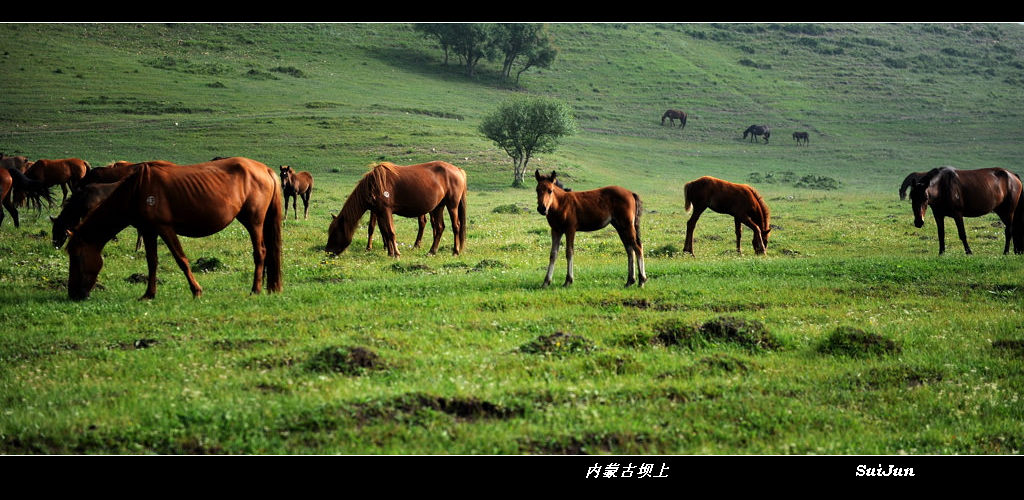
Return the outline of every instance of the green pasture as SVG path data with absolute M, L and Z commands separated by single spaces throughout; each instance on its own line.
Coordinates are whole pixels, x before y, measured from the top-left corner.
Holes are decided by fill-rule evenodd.
M 250 296 L 252 264 L 248 235 L 238 223 L 211 237 L 182 240 L 189 259 L 213 263 L 196 275 L 205 293 L 197 300 L 162 243 L 157 297 L 140 302 L 146 265 L 130 227 L 106 246 L 99 287 L 83 303 L 67 300 L 67 254 L 50 244 L 48 214 L 23 209 L 17 230 L 6 214 L 0 231 L 0 454 L 1019 454 L 1024 446 L 1024 259 L 1003 253 L 1003 228 L 995 214 L 967 220 L 969 257 L 947 223 L 947 254 L 938 256 L 934 221 L 914 229 L 910 205 L 896 194 L 904 175 L 938 166 L 1020 168 L 1024 29 L 1016 25 L 551 24 L 548 28 L 561 52 L 552 68 L 525 72 L 518 88 L 500 80 L 493 62 L 468 79 L 455 62 L 443 67 L 441 49 L 405 24 L 55 24 L 0 24 L 0 152 L 37 158 L 81 157 L 97 167 L 118 160 L 167 160 L 186 165 L 232 154 L 312 172 L 315 182 L 309 218 L 284 221 L 284 292 Z M 512 92 L 560 98 L 572 107 L 581 129 L 550 154 L 533 159 L 530 169 L 557 170 L 567 186 L 581 191 L 615 183 L 639 193 L 645 206 L 641 227 L 649 279 L 644 289 L 624 288 L 627 258 L 613 229 L 577 235 L 574 285 L 564 289 L 564 249 L 551 288 L 541 288 L 551 240 L 532 189 L 513 189 L 511 160 L 475 130 L 481 118 Z M 369 163 L 384 160 L 405 164 L 444 159 L 469 173 L 468 234 L 465 254 L 452 257 L 450 221 L 437 256 L 413 247 L 415 220 L 396 219 L 401 259 L 389 259 L 376 231 L 373 251 L 366 251 L 365 216 L 350 249 L 336 257 L 324 253 L 328 225 Z M 704 174 L 755 186 L 769 203 L 774 227 L 766 256 L 754 256 L 748 228 L 737 255 L 731 218 L 706 211 L 696 229 L 695 256 L 681 254 L 686 227 L 682 185 Z M 772 125 L 769 144 L 743 142 L 742 131 L 754 122 Z M 691 113 L 685 130 L 660 125 L 660 114 L 671 106 Z M 810 131 L 810 145 L 797 147 L 790 134 Z

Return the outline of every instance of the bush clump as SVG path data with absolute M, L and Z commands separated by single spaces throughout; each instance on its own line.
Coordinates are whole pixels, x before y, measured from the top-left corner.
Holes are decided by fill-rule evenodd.
M 541 336 L 519 348 L 520 352 L 531 354 L 537 354 L 560 355 L 589 352 L 597 348 L 593 343 L 584 337 L 559 331 L 553 334 L 545 336 Z
M 865 331 L 856 327 L 842 326 L 832 331 L 826 339 L 818 347 L 819 352 L 827 354 L 856 357 L 880 356 L 899 353 L 902 349 L 897 343 L 878 334 Z
M 655 339 L 659 342 L 666 345 L 678 345 L 693 349 L 715 344 L 726 343 L 737 344 L 754 351 L 780 349 L 782 345 L 765 327 L 762 322 L 734 317 L 725 316 L 707 321 L 698 327 L 675 320 L 666 321 L 655 325 Z
M 323 349 L 314 354 L 306 363 L 306 369 L 313 372 L 328 372 L 341 373 L 347 375 L 361 375 L 369 371 L 384 368 L 384 363 L 378 354 L 364 347 L 357 347 L 337 346 Z
M 513 214 L 522 213 L 522 210 L 514 204 L 507 204 L 494 207 L 492 210 L 493 213 L 506 214 Z

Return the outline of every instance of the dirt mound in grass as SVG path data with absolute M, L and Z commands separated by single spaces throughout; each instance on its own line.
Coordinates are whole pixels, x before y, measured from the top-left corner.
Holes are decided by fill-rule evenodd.
M 317 372 L 331 372 L 349 375 L 361 375 L 369 371 L 383 369 L 386 365 L 378 354 L 364 347 L 354 347 L 343 346 L 339 347 L 330 347 L 320 350 L 309 359 L 306 364 L 306 370 Z
M 857 357 L 882 356 L 902 352 L 899 344 L 876 333 L 868 332 L 858 328 L 846 326 L 841 326 L 832 331 L 818 346 L 818 351 L 822 353 L 842 356 Z
M 781 348 L 782 344 L 767 330 L 763 323 L 756 320 L 747 320 L 735 317 L 724 316 L 707 321 L 699 326 L 685 323 L 676 320 L 664 321 L 655 325 L 655 335 L 654 340 L 665 345 L 678 345 L 691 348 L 697 348 L 720 343 L 734 343 L 755 351 L 764 350 L 775 350 Z
M 561 355 L 593 351 L 596 347 L 592 342 L 584 337 L 559 331 L 553 334 L 545 336 L 541 336 L 534 340 L 521 346 L 518 351 L 531 354 L 546 354 Z

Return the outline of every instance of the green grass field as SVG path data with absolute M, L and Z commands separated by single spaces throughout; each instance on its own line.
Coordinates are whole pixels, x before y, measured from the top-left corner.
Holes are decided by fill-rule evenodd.
M 916 230 L 908 201 L 899 200 L 897 190 L 905 174 L 947 164 L 962 168 L 1003 167 L 1020 172 L 1024 27 L 1008 24 L 784 24 L 553 24 L 548 27 L 561 52 L 552 68 L 524 73 L 519 89 L 500 80 L 495 63 L 485 62 L 472 80 L 409 25 L 0 24 L 0 152 L 37 158 L 81 157 L 97 167 L 118 160 L 165 160 L 187 165 L 233 154 L 314 173 L 315 185 L 309 218 L 285 221 L 285 288 L 282 294 L 250 296 L 251 246 L 239 223 L 209 238 L 182 240 L 189 259 L 216 259 L 219 265 L 196 275 L 205 293 L 194 301 L 183 276 L 161 243 L 158 296 L 143 302 L 145 259 L 130 228 L 106 246 L 99 286 L 84 303 L 67 300 L 67 254 L 50 245 L 48 216 L 22 209 L 22 228 L 0 223 L 0 454 L 1019 454 L 1024 446 L 1024 259 L 1002 253 L 1004 231 L 995 214 L 968 220 L 969 257 L 947 223 L 947 253 L 939 257 L 933 219 Z M 625 288 L 625 255 L 613 229 L 577 235 L 574 286 L 541 288 L 551 242 L 532 187 L 513 189 L 511 161 L 475 128 L 502 98 L 516 91 L 558 98 L 572 106 L 581 130 L 529 167 L 558 173 L 576 191 L 617 183 L 642 195 L 646 211 L 641 222 L 650 280 L 643 289 Z M 348 250 L 336 258 L 323 252 L 329 222 L 369 164 L 383 160 L 406 164 L 443 159 L 469 172 L 469 230 L 465 254 L 452 257 L 450 229 L 437 256 L 412 248 L 415 220 L 396 219 L 402 259 L 389 259 L 377 233 L 373 251 L 365 251 L 365 224 Z M 756 186 L 771 208 L 773 228 L 767 256 L 754 256 L 747 229 L 737 256 L 731 217 L 706 212 L 696 230 L 695 257 L 682 254 L 686 223 L 682 184 L 705 174 Z M 770 144 L 745 143 L 741 132 L 753 122 L 772 125 Z M 658 123 L 665 108 L 684 108 L 691 116 L 684 131 Z M 810 146 L 797 146 L 790 134 L 810 131 Z M 557 286 L 565 274 L 564 249 L 554 273 Z

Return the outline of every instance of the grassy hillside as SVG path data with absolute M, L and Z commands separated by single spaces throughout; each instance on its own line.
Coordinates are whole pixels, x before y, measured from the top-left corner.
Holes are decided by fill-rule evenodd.
M 196 301 L 165 247 L 161 246 L 157 299 L 140 303 L 145 260 L 129 230 L 107 246 L 100 287 L 85 303 L 66 300 L 67 254 L 50 246 L 46 217 L 22 210 L 22 228 L 0 223 L 0 453 L 526 453 L 1013 454 L 1021 452 L 1024 265 L 1019 255 L 1002 256 L 1002 229 L 995 214 L 967 220 L 972 256 L 948 233 L 946 256 L 938 256 L 934 222 L 918 230 L 896 192 L 905 174 L 940 166 L 1021 168 L 1018 132 L 1024 101 L 1024 28 L 1016 25 L 550 24 L 560 54 L 553 68 L 525 73 L 518 89 L 500 80 L 491 62 L 472 79 L 409 25 L 0 24 L 0 152 L 39 158 L 81 157 L 93 165 L 159 159 L 186 164 L 234 154 L 312 172 L 316 183 L 309 219 L 285 221 L 285 293 L 248 297 L 252 249 L 240 224 L 208 238 L 182 240 L 190 260 L 215 257 L 221 265 L 197 275 L 205 294 Z M 530 167 L 558 171 L 575 190 L 618 183 L 644 199 L 643 236 L 651 279 L 643 290 L 625 289 L 625 255 L 611 228 L 577 237 L 576 282 L 571 288 L 540 289 L 551 240 L 531 189 L 513 189 L 511 162 L 475 128 L 504 96 L 523 92 L 556 97 L 571 105 L 582 129 Z M 363 230 L 338 258 L 323 253 L 328 224 L 368 165 L 381 159 L 403 164 L 443 159 L 467 170 L 470 180 L 467 253 L 453 258 L 449 230 L 436 257 L 411 247 L 415 222 L 396 220 L 403 258 L 391 261 L 378 240 L 368 253 Z M 753 256 L 747 229 L 737 256 L 731 218 L 708 212 L 698 224 L 694 258 L 680 254 L 685 234 L 682 185 L 704 174 L 755 185 L 771 207 L 774 228 L 766 257 Z M 683 109 L 692 115 L 685 130 L 659 125 L 665 108 Z M 774 129 L 769 144 L 744 142 L 741 132 L 755 122 Z M 810 131 L 810 146 L 797 146 L 789 136 L 796 130 Z M 555 284 L 565 273 L 564 250 L 556 267 Z

